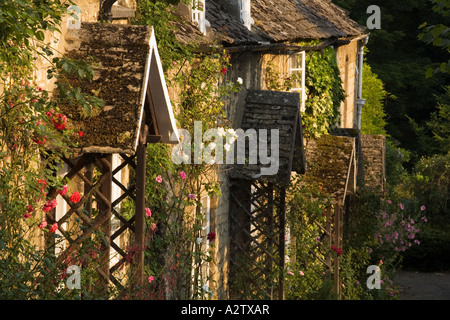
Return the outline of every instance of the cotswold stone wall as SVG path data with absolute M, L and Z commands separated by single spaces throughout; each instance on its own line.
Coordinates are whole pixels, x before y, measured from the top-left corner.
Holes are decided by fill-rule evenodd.
M 362 149 L 364 166 L 364 171 L 365 185 L 371 187 L 377 188 L 381 192 L 385 192 L 385 137 L 381 135 L 362 135 L 361 138 Z

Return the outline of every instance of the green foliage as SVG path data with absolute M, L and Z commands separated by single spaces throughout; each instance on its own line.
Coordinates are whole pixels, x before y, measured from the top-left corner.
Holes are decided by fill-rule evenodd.
M 386 135 L 385 125 L 386 127 L 386 114 L 384 110 L 384 100 L 388 94 L 384 87 L 383 83 L 367 63 L 364 63 L 363 68 L 363 79 L 362 96 L 366 101 L 361 116 L 361 134 L 377 134 Z
M 325 225 L 326 221 L 325 210 L 330 204 L 330 200 L 318 187 L 299 176 L 291 184 L 289 190 L 289 202 L 287 206 L 286 219 L 289 230 L 290 241 L 286 248 L 289 258 L 285 273 L 286 278 L 285 293 L 286 299 L 329 299 L 333 298 L 332 287 L 332 279 L 329 275 L 325 275 L 326 267 L 319 259 L 324 260 L 328 252 L 327 245 L 324 240 L 324 235 L 321 226 Z
M 440 47 L 449 54 L 450 52 L 450 30 L 448 25 L 440 24 L 436 24 L 428 26 L 426 21 L 418 28 L 422 30 L 418 37 L 419 39 L 429 44 L 431 43 L 435 46 Z M 433 11 L 437 13 L 446 18 L 450 16 L 450 3 L 446 0 L 432 0 L 433 6 Z M 427 69 L 426 77 L 431 77 L 432 75 L 440 72 L 445 73 L 450 73 L 450 58 L 448 62 L 442 62 L 439 67 L 434 70 L 431 68 Z
M 339 120 L 339 110 L 340 104 L 345 98 L 345 94 L 341 82 L 337 65 L 335 53 L 332 48 L 327 48 L 322 52 L 309 52 L 306 57 L 306 73 L 305 82 L 307 98 L 305 105 L 305 111 L 302 115 L 302 122 L 305 126 L 304 132 L 307 136 L 316 137 L 329 132 L 332 126 L 336 124 Z
M 211 278 L 203 271 L 214 262 L 214 240 L 206 237 L 203 230 L 207 218 L 202 207 L 201 197 L 206 194 L 212 197 L 220 196 L 220 186 L 216 178 L 218 166 L 210 163 L 192 164 L 175 164 L 170 157 L 177 150 L 159 145 L 148 145 L 147 154 L 147 168 L 146 201 L 153 214 L 148 223 L 155 223 L 157 230 L 146 245 L 146 273 L 155 277 L 154 286 L 150 288 L 152 296 L 164 298 L 167 293 L 174 298 L 191 299 L 206 299 L 212 292 L 204 286 L 209 282 L 209 286 L 213 285 Z M 233 83 L 225 81 L 225 74 L 230 66 L 228 55 L 219 49 L 212 54 L 203 54 L 196 51 L 196 43 L 183 43 L 177 40 L 176 33 L 179 25 L 186 22 L 175 13 L 174 1 L 140 1 L 137 14 L 134 23 L 139 24 L 150 25 L 154 27 L 160 54 L 167 81 L 171 87 L 176 88 L 179 99 L 172 100 L 179 128 L 187 129 L 193 137 L 194 121 L 200 121 L 202 125 L 202 134 L 209 129 L 227 126 L 225 111 L 226 100 L 230 93 L 240 88 Z M 182 152 L 193 154 L 193 148 Z
M 80 291 L 61 288 L 67 264 L 56 258 L 55 247 L 60 241 L 60 235 L 55 232 L 56 225 L 43 226 L 42 222 L 48 219 L 46 207 L 55 205 L 57 199 L 48 199 L 47 194 L 51 188 L 58 189 L 69 182 L 55 176 L 55 171 L 61 169 L 61 155 L 71 156 L 69 148 L 77 145 L 79 137 L 70 127 L 66 117 L 58 111 L 58 102 L 67 102 L 76 88 L 61 89 L 59 99 L 36 84 L 35 73 L 37 69 L 36 61 L 40 58 L 50 63 L 49 79 L 55 77 L 58 85 L 65 72 L 73 72 L 81 77 L 92 77 L 92 69 L 84 62 L 71 61 L 64 58 L 52 58 L 55 51 L 44 36 L 58 31 L 62 16 L 70 3 L 62 3 L 58 0 L 33 0 L 11 1 L 7 0 L 0 3 L 0 197 L 0 295 L 1 299 L 79 299 Z M 78 104 L 82 100 L 92 108 L 102 102 L 96 101 L 92 104 L 90 100 L 80 96 L 76 96 Z M 43 250 L 44 241 L 55 240 L 55 245 Z M 87 262 L 87 253 L 81 249 L 77 256 Z
M 327 48 L 320 52 L 312 51 L 307 53 L 305 60 L 305 93 L 307 97 L 305 104 L 305 112 L 302 113 L 302 118 L 303 132 L 306 137 L 311 137 L 316 138 L 323 134 L 329 133 L 330 129 L 339 121 L 339 110 L 340 104 L 345 98 L 345 93 L 340 78 L 334 49 Z M 268 90 L 289 91 L 298 79 L 298 75 L 293 75 L 285 76 L 278 72 L 272 62 L 269 62 L 265 70 L 265 84 Z M 315 42 L 311 42 L 307 45 L 310 45 Z
M 450 151 L 450 86 L 445 87 L 445 93 L 437 97 L 438 106 L 438 110 L 432 113 L 430 120 L 426 123 L 429 130 L 433 133 L 433 137 L 437 143 L 439 147 L 437 153 L 444 153 Z

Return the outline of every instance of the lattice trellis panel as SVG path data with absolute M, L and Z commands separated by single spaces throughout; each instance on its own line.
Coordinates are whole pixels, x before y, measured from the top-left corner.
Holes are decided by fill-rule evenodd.
M 62 159 L 69 169 L 64 177 L 70 180 L 79 181 L 78 186 L 82 185 L 82 190 L 79 190 L 83 195 L 78 203 L 73 203 L 70 199 L 69 194 L 62 196 L 69 207 L 66 213 L 59 217 L 55 216 L 55 209 L 47 213 L 47 222 L 52 223 L 57 222 L 59 228 L 58 232 L 62 235 L 66 244 L 58 255 L 59 260 L 65 259 L 80 248 L 86 240 L 90 239 L 96 232 L 101 231 L 102 235 L 101 247 L 96 249 L 95 262 L 98 266 L 97 271 L 101 278 L 100 287 L 115 286 L 120 290 L 124 286 L 115 274 L 120 271 L 125 262 L 129 262 L 129 253 L 121 243 L 116 243 L 116 239 L 124 235 L 128 239 L 133 239 L 132 232 L 136 238 L 143 238 L 136 236 L 136 222 L 135 205 L 137 198 L 136 193 L 137 185 L 136 180 L 138 165 L 139 151 L 137 155 L 131 156 L 120 154 L 121 164 L 112 170 L 112 154 L 85 154 L 75 159 Z M 132 216 L 127 219 L 118 209 L 123 202 L 128 199 L 132 201 Z M 124 168 L 128 169 L 128 180 L 126 184 L 113 177 Z M 113 201 L 111 192 L 113 184 L 119 187 L 122 194 Z M 77 230 L 69 232 L 67 226 L 72 220 L 72 227 L 74 220 L 78 221 Z M 116 231 L 111 229 L 111 220 L 113 217 L 119 221 Z M 111 248 L 115 250 L 117 257 L 113 266 L 111 262 Z M 51 247 L 54 237 L 47 236 L 47 245 Z M 56 190 L 52 190 L 48 193 L 49 198 L 56 197 Z M 140 164 L 141 169 L 146 166 L 144 158 L 144 164 Z M 141 181 L 141 190 L 145 185 Z M 145 181 L 145 175 L 140 180 Z M 139 225 L 138 230 L 143 229 Z
M 278 187 L 273 184 L 259 181 L 234 180 L 230 190 L 230 264 L 230 294 L 232 298 L 239 299 L 247 298 L 260 299 L 283 299 L 283 294 L 284 243 L 285 225 L 285 214 L 284 209 L 285 193 L 284 188 Z

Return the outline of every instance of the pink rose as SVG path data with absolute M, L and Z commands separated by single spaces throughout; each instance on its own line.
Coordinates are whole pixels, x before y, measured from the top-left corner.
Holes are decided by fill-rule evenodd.
M 156 177 L 156 181 L 159 183 L 163 182 L 162 181 L 162 179 L 161 175 L 159 175 Z
M 151 210 L 147 207 L 145 208 L 146 214 L 149 218 L 150 216 L 151 218 L 152 214 Z
M 183 171 L 182 171 L 178 174 L 180 174 L 181 179 L 185 179 L 186 177 L 186 173 Z
M 190 194 L 192 193 L 188 194 L 188 198 L 191 200 L 196 200 L 196 195 L 194 194 Z
M 47 222 L 46 221 L 43 221 L 37 226 L 41 229 L 43 229 L 47 226 Z

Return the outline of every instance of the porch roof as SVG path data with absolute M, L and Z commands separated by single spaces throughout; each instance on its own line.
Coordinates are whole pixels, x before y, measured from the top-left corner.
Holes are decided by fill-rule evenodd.
M 81 153 L 123 153 L 134 154 L 139 141 L 139 136 L 145 125 L 149 126 L 150 134 L 158 136 L 160 141 L 164 143 L 178 143 L 178 135 L 174 116 L 166 85 L 163 71 L 156 43 L 153 27 L 143 26 L 83 22 L 80 29 L 71 29 L 67 31 L 65 46 L 66 55 L 70 58 L 85 60 L 93 58 L 93 67 L 95 74 L 92 80 L 80 79 L 75 76 L 67 75 L 67 82 L 74 87 L 79 87 L 85 93 L 93 95 L 104 100 L 105 104 L 101 110 L 97 110 L 89 116 L 85 114 L 79 105 L 60 105 L 60 109 L 68 118 L 73 129 L 82 131 L 84 135 L 79 144 Z

